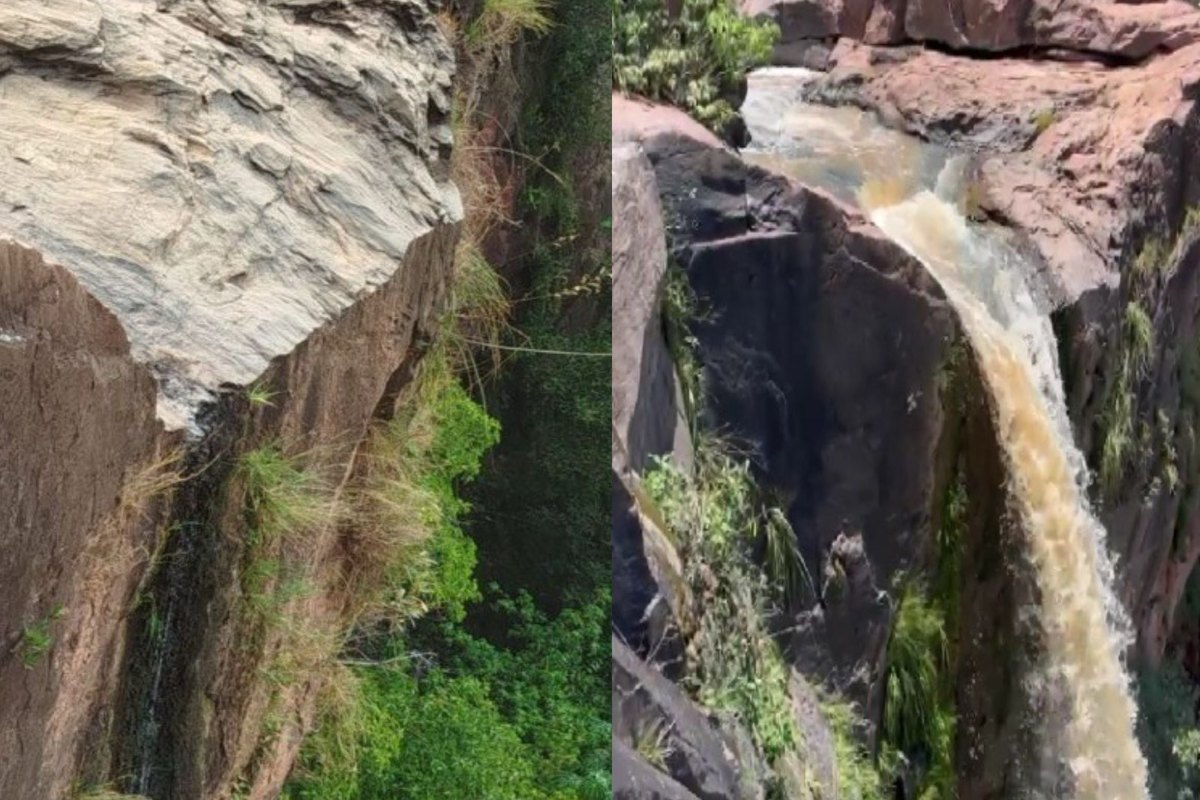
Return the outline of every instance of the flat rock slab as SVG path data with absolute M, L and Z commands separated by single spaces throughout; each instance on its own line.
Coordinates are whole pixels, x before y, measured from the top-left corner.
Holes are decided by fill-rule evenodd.
M 0 9 L 0 236 L 39 251 L 48 261 L 60 264 L 119 319 L 137 362 L 149 365 L 159 382 L 159 416 L 169 428 L 195 428 L 196 409 L 224 385 L 249 385 L 266 367 L 394 274 L 411 242 L 435 226 L 461 218 L 461 204 L 447 174 L 452 53 L 422 0 L 365 4 L 211 0 L 78 2 L 74 0 L 7 0 Z

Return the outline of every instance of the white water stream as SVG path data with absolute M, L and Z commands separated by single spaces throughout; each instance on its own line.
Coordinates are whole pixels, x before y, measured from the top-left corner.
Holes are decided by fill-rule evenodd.
M 755 143 L 749 159 L 826 189 L 858 205 L 882 231 L 922 263 L 939 282 L 963 323 L 992 396 L 997 433 L 1006 457 L 1012 489 L 1029 532 L 1029 550 L 1042 598 L 1038 616 L 1047 636 L 1043 686 L 1066 692 L 1065 759 L 1072 778 L 1074 800 L 1147 800 L 1146 765 L 1134 733 L 1136 711 L 1122 657 L 1131 640 L 1128 619 L 1113 591 L 1114 570 L 1105 545 L 1105 532 L 1087 502 L 1087 466 L 1072 437 L 1057 363 L 1056 346 L 1048 315 L 1040 307 L 1026 277 L 1032 270 L 1003 238 L 969 223 L 960 208 L 962 161 L 879 124 L 871 115 L 849 108 L 834 109 L 802 102 L 795 76 L 776 72 L 753 76 L 745 111 Z

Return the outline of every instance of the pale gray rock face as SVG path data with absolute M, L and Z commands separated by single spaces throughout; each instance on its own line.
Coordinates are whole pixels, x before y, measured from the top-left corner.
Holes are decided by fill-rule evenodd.
M 394 273 L 411 242 L 437 225 L 461 219 L 461 203 L 448 175 L 453 55 L 424 0 L 158 0 L 5 0 L 0 7 L 0 238 L 15 240 L 68 269 L 92 295 L 117 316 L 129 339 L 135 360 L 149 365 L 159 381 L 159 417 L 167 427 L 196 429 L 197 408 L 224 384 L 243 386 Z

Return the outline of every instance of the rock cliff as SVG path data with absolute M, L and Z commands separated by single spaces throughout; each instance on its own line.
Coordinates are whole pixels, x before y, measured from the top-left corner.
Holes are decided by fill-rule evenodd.
M 238 610 L 247 534 L 237 459 L 254 448 L 279 442 L 338 493 L 371 420 L 388 412 L 411 378 L 443 302 L 462 208 L 448 174 L 453 58 L 428 4 L 406 0 L 351 2 L 192 0 L 90 2 L 16 0 L 0 9 L 0 403 L 1 608 L 0 797 L 59 800 L 72 786 L 122 780 L 152 798 L 276 797 L 309 719 L 316 684 L 305 680 L 274 689 L 262 678 L 282 633 L 256 630 Z M 306 543 L 320 590 L 296 602 L 306 618 L 335 622 L 339 614 L 337 527 L 330 522 Z M 251 402 L 246 390 L 254 384 L 269 401 Z

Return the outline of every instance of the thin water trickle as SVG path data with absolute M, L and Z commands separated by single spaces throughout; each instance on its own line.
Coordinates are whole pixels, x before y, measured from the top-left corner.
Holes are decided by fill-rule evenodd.
M 1005 452 L 1014 495 L 1029 530 L 1029 552 L 1042 596 L 1038 617 L 1046 633 L 1045 685 L 1064 687 L 1069 714 L 1063 739 L 1075 800 L 1146 800 L 1146 765 L 1134 733 L 1136 710 L 1122 658 L 1131 641 L 1129 621 L 1114 591 L 1114 569 L 1105 544 L 1105 532 L 1087 502 L 1088 471 L 1071 433 L 1050 322 L 1028 280 L 1029 266 L 1003 238 L 969 223 L 958 202 L 964 190 L 962 161 L 882 125 L 864 111 L 805 104 L 796 78 L 775 74 L 753 77 L 745 111 L 755 143 L 750 159 L 821 187 L 859 206 L 884 233 L 924 264 L 943 289 L 963 323 L 992 396 L 998 437 Z

